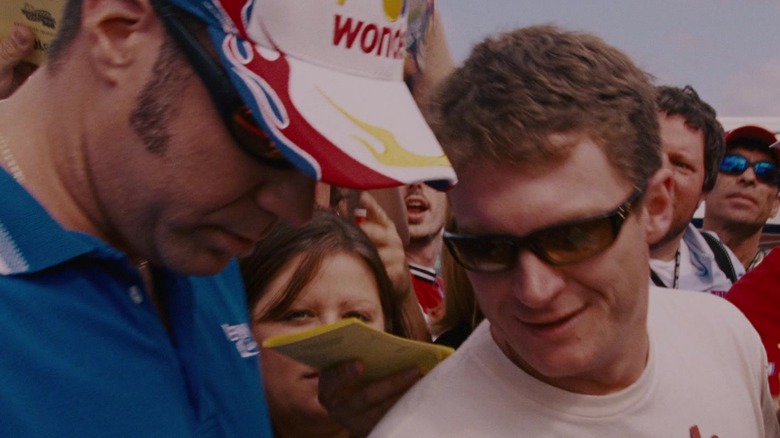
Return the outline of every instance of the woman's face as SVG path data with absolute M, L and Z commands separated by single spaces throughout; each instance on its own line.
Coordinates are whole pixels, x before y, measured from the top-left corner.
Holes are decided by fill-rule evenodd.
M 301 257 L 295 257 L 282 268 L 252 310 L 253 332 L 258 344 L 272 336 L 295 333 L 348 318 L 354 317 L 384 332 L 385 325 L 377 282 L 367 263 L 356 255 L 340 252 L 324 259 L 320 267 L 289 308 L 277 320 L 268 320 L 264 318 L 271 303 L 275 302 L 297 270 Z M 314 369 L 272 350 L 264 349 L 261 354 L 261 366 L 264 384 L 273 422 L 278 432 L 303 427 L 321 431 L 326 427 L 340 428 L 334 421 L 330 420 L 317 398 L 318 374 Z

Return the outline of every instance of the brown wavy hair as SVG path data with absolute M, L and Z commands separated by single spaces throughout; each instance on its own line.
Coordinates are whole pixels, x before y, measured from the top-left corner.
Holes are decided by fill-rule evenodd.
M 311 221 L 305 225 L 297 228 L 281 223 L 274 227 L 267 238 L 258 243 L 252 254 L 240 260 L 241 273 L 244 280 L 248 307 L 251 313 L 256 305 L 268 290 L 269 284 L 289 262 L 299 255 L 301 256 L 296 273 L 284 287 L 283 291 L 264 314 L 263 319 L 275 319 L 281 317 L 292 304 L 318 271 L 324 259 L 336 253 L 346 253 L 356 255 L 366 263 L 376 278 L 379 289 L 379 295 L 387 332 L 407 338 L 409 333 L 392 285 L 381 259 L 374 245 L 357 225 L 348 220 L 328 211 L 317 211 Z
M 619 173 L 640 188 L 662 164 L 655 95 L 650 76 L 635 65 L 628 56 L 591 34 L 563 30 L 550 24 L 518 29 L 489 38 L 475 46 L 465 63 L 440 84 L 426 112 L 431 125 L 457 172 L 476 160 L 523 165 L 536 165 L 562 159 L 571 151 L 571 145 L 554 144 L 550 137 L 554 134 L 585 134 L 600 146 Z

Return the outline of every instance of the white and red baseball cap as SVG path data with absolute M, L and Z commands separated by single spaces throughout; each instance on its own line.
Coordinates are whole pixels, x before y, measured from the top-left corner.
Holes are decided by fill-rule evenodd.
M 395 186 L 423 181 L 438 189 L 446 189 L 457 183 L 456 175 L 403 80 L 408 6 L 405 0 L 165 0 L 205 21 L 212 40 L 235 87 L 261 126 L 288 160 L 312 178 L 339 186 L 364 189 Z

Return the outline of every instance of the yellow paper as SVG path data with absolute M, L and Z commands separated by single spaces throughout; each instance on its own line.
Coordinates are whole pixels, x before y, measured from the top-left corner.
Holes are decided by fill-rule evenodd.
M 60 21 L 66 0 L 0 0 L 0 39 L 9 36 L 15 24 L 22 24 L 32 29 L 35 36 L 35 49 L 25 60 L 39 66 L 45 58 L 45 50 L 54 38 L 60 26 Z
M 373 381 L 400 371 L 416 367 L 424 374 L 454 352 L 452 348 L 403 338 L 379 331 L 355 318 L 351 318 L 295 334 L 272 337 L 263 342 L 263 347 L 278 351 L 314 368 L 320 370 L 344 361 L 359 359 L 366 365 L 362 381 Z

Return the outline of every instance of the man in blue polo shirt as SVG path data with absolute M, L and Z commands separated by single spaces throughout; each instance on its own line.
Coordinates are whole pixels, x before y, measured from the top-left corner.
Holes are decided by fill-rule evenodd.
M 405 9 L 385 8 L 381 0 L 359 2 L 192 0 L 69 0 L 48 60 L 17 92 L 0 105 L 0 437 L 253 437 L 271 435 L 257 363 L 258 347 L 252 338 L 235 257 L 248 252 L 277 219 L 303 224 L 312 213 L 314 180 L 356 188 L 393 186 L 424 180 L 443 188 L 455 182 L 454 174 L 402 80 Z

